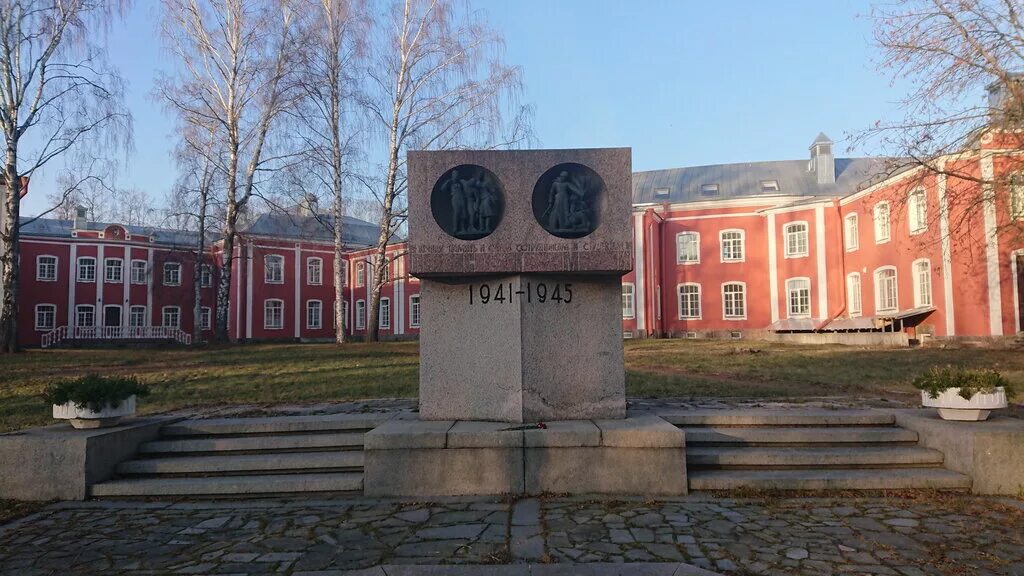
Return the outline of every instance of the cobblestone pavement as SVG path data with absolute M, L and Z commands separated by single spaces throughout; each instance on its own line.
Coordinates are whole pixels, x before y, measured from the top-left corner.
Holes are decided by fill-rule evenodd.
M 684 562 L 732 575 L 747 574 L 793 575 L 866 574 L 913 576 L 928 574 L 1024 576 L 1024 504 L 959 495 L 934 495 L 915 499 L 881 498 L 724 499 L 700 497 L 657 502 L 554 498 L 513 502 L 497 500 L 453 500 L 427 504 L 365 499 L 313 501 L 245 501 L 176 503 L 120 502 L 60 503 L 0 529 L 0 574 L 26 576 L 49 574 L 292 574 L 361 568 L 382 564 L 493 564 L 539 562 Z

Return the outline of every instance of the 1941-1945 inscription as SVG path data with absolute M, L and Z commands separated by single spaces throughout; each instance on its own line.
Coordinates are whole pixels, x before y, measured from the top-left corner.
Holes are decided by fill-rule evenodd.
M 513 282 L 501 282 L 497 283 L 469 284 L 469 304 L 489 304 L 512 303 L 515 297 L 519 297 L 527 303 L 547 303 L 568 304 L 573 302 L 573 296 L 572 283 L 562 283 L 530 282 L 520 283 L 516 289 Z

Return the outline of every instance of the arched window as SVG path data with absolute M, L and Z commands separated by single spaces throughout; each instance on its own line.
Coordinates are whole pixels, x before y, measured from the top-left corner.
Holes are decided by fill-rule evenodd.
M 307 329 L 318 329 L 322 328 L 322 302 L 319 300 L 308 300 L 306 307 L 306 325 Z
M 265 283 L 272 284 L 283 284 L 284 280 L 284 257 L 280 255 L 266 255 L 264 258 Z
M 56 306 L 52 304 L 39 304 L 35 306 L 35 330 L 40 331 L 53 330 L 56 326 Z
M 784 227 L 785 247 L 785 258 L 806 257 L 808 254 L 808 226 L 806 222 L 794 222 L 788 224 Z
M 676 237 L 677 247 L 677 263 L 682 264 L 695 264 L 700 262 L 700 240 L 699 233 L 691 231 L 678 233 Z
M 862 315 L 861 282 L 860 273 L 853 272 L 847 276 L 847 291 L 848 313 L 850 317 L 856 317 Z
M 318 257 L 309 257 L 307 260 L 307 276 L 306 280 L 308 285 L 322 285 L 322 259 Z
M 734 229 L 732 230 L 724 230 L 720 233 L 721 253 L 721 262 L 743 262 L 745 257 L 744 242 L 744 234 L 743 230 Z
M 37 281 L 53 282 L 57 280 L 58 257 L 50 255 L 41 255 L 37 257 Z
M 631 319 L 635 317 L 635 285 L 632 283 L 622 283 L 622 310 L 623 318 Z
M 279 329 L 283 329 L 283 310 L 284 304 L 282 300 L 278 299 L 267 299 L 264 304 L 264 328 L 274 330 Z
M 894 312 L 898 310 L 898 298 L 897 275 L 896 269 L 891 266 L 876 269 L 875 274 L 876 313 L 887 312 Z
M 908 197 L 908 221 L 911 234 L 922 232 L 927 229 L 927 203 L 925 190 L 921 187 L 911 192 Z
M 77 261 L 77 282 L 96 282 L 96 259 L 91 257 L 79 257 Z
M 794 278 L 786 281 L 788 318 L 808 318 L 811 316 L 810 295 L 810 278 Z
M 858 217 L 857 213 L 850 213 L 844 219 L 844 237 L 845 247 L 847 251 L 856 251 L 859 247 L 859 240 Z
M 695 283 L 686 283 L 680 284 L 677 288 L 679 308 L 679 319 L 701 319 L 701 288 L 699 284 Z
M 913 262 L 912 278 L 914 291 L 914 304 L 915 308 L 932 306 L 931 268 L 929 259 L 918 259 Z
M 746 319 L 746 296 L 745 283 L 741 282 L 730 282 L 722 284 L 723 308 L 723 315 L 724 319 L 737 320 L 742 319 Z
M 875 243 L 882 243 L 887 242 L 890 238 L 890 211 L 888 202 L 881 202 L 876 204 L 873 210 Z

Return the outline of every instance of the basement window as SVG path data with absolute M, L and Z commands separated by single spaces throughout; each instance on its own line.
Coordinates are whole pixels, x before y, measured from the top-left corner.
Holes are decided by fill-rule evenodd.
M 760 183 L 762 192 L 779 192 L 780 188 L 777 180 L 761 180 Z
M 719 184 L 705 184 L 701 186 L 701 196 L 719 196 Z
M 736 331 L 731 331 L 730 334 L 730 339 L 742 339 L 742 332 Z
M 632 331 L 624 331 L 623 334 L 623 338 L 626 339 L 633 339 L 634 336 Z
M 695 332 L 686 332 L 685 334 L 685 338 L 688 339 L 696 339 L 697 337 L 697 333 Z

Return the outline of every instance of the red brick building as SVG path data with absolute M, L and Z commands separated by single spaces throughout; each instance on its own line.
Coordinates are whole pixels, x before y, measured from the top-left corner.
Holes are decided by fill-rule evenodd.
M 635 270 L 623 278 L 623 328 L 627 337 L 754 337 L 775 334 L 814 334 L 818 341 L 864 333 L 892 332 L 901 337 L 1000 337 L 1020 332 L 1024 291 L 1024 243 L 1018 222 L 1024 218 L 1024 179 L 1005 190 L 990 190 L 973 180 L 909 170 L 886 178 L 883 159 L 833 157 L 833 143 L 822 133 L 810 146 L 810 159 L 694 167 L 636 173 L 633 177 Z M 172 338 L 187 342 L 192 331 L 192 278 L 200 261 L 203 336 L 210 338 L 221 245 L 214 243 L 202 260 L 195 259 L 195 233 L 88 222 L 83 214 L 74 221 L 38 219 L 22 229 L 20 336 L 25 346 L 51 345 L 60 339 Z M 334 323 L 334 263 L 332 235 L 323 222 L 308 213 L 263 215 L 238 236 L 228 319 L 231 338 L 240 341 L 311 341 L 332 339 Z M 377 226 L 348 217 L 343 223 L 346 251 L 344 261 L 344 318 L 347 334 L 359 338 L 365 331 Z M 408 275 L 402 242 L 389 247 L 388 280 L 382 292 L 381 338 L 415 337 L 419 330 L 419 282 Z M 971 150 L 944 160 L 957 173 L 989 180 L 1009 172 L 1016 151 L 990 132 Z

